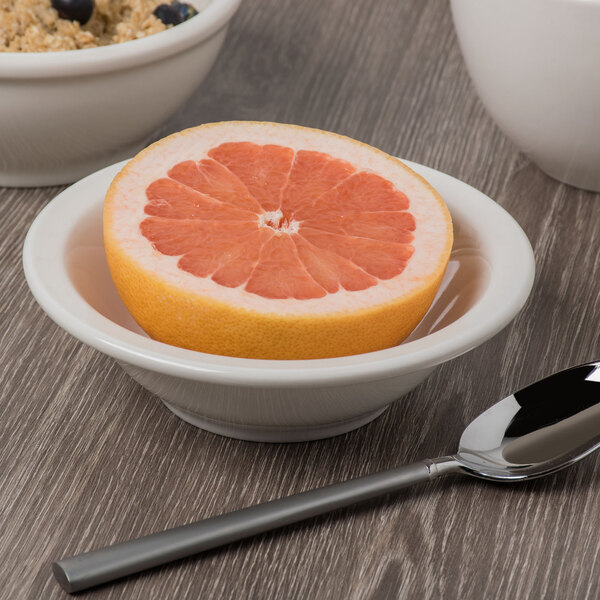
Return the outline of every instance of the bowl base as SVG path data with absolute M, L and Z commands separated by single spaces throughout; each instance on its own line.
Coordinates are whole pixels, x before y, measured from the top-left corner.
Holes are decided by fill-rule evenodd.
M 600 176 L 597 169 L 577 169 L 568 165 L 557 164 L 533 157 L 532 161 L 547 175 L 561 183 L 577 188 L 593 192 L 600 192 Z
M 380 416 L 390 405 L 384 407 L 352 419 L 327 424 L 311 426 L 277 427 L 264 427 L 231 423 L 202 417 L 174 406 L 163 399 L 165 406 L 177 416 L 192 425 L 212 433 L 241 440 L 257 442 L 282 443 L 310 441 L 332 437 L 346 433 L 365 425 Z

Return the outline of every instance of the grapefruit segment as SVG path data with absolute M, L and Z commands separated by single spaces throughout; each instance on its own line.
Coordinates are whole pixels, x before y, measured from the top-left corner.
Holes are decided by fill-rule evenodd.
M 372 173 L 362 172 L 343 180 L 337 185 L 323 193 L 320 197 L 314 198 L 310 205 L 297 204 L 293 213 L 295 218 L 302 219 L 312 216 L 315 212 L 315 204 L 317 207 L 317 212 L 323 214 L 345 214 L 381 211 L 403 211 L 408 209 L 408 200 L 404 194 L 394 189 L 392 185 L 381 177 Z
M 298 150 L 296 154 L 286 187 L 282 192 L 281 209 L 283 213 L 295 218 L 299 218 L 303 211 L 310 211 L 319 197 L 339 184 L 356 171 L 355 167 L 345 161 L 331 157 L 321 152 Z
M 302 223 L 303 227 L 308 227 L 342 235 L 371 238 L 370 239 L 408 244 L 413 241 L 414 237 L 412 232 L 415 228 L 414 218 L 410 213 L 382 211 L 373 213 L 362 213 L 358 219 L 355 215 L 333 214 L 327 214 L 305 219 Z
M 347 290 L 356 291 L 368 288 L 376 284 L 377 280 L 348 260 L 333 252 L 315 247 L 302 236 L 297 235 L 292 238 L 296 245 L 299 257 L 308 272 L 315 281 L 329 293 L 337 292 L 340 286 Z
M 221 265 L 212 276 L 212 280 L 224 286 L 233 288 L 245 284 L 253 273 L 260 258 L 260 252 L 264 245 L 274 234 L 264 230 L 257 230 L 240 240 L 236 247 L 225 254 Z
M 123 301 L 141 327 L 154 339 L 182 347 L 212 353 L 258 358 L 320 358 L 372 351 L 397 344 L 412 331 L 431 303 L 443 276 L 452 244 L 452 228 L 449 214 L 440 197 L 427 183 L 398 160 L 364 144 L 328 132 L 272 123 L 231 122 L 205 125 L 176 134 L 154 144 L 130 161 L 112 183 L 105 200 L 104 229 L 106 255 L 113 279 Z
M 257 201 L 251 196 L 248 190 L 239 179 L 223 165 L 211 159 L 205 159 L 200 161 L 185 161 L 174 166 L 168 173 L 170 178 L 181 183 L 218 201 L 237 208 L 254 212 L 259 212 L 261 208 Z
M 209 156 L 222 164 L 238 177 L 265 211 L 273 211 L 279 209 L 281 204 L 281 192 L 286 185 L 291 168 L 294 155 L 292 148 L 274 145 L 260 145 L 248 142 L 239 143 L 224 143 L 209 152 Z
M 238 244 L 240 239 L 248 235 L 248 223 L 235 221 L 229 222 L 217 220 L 213 221 L 189 219 L 182 219 L 174 220 L 157 217 L 148 217 L 140 225 L 140 230 L 143 236 L 149 240 L 154 248 L 163 254 L 172 256 L 183 255 L 194 250 L 203 250 L 218 257 L 226 250 Z
M 326 296 L 326 291 L 316 283 L 307 271 L 299 257 L 294 244 L 290 237 L 273 235 L 265 244 L 262 249 L 260 258 L 245 288 L 249 292 L 253 293 L 265 298 L 276 299 L 285 299 L 292 298 L 300 300 L 322 297 Z M 286 276 L 273 277 L 273 273 L 278 273 Z
M 148 215 L 174 219 L 199 219 L 222 220 L 251 220 L 255 214 L 253 211 L 246 210 L 223 204 L 212 198 L 174 180 L 169 178 L 161 178 L 150 185 L 146 192 L 148 202 L 143 210 Z
M 318 248 L 332 252 L 347 259 L 364 270 L 375 278 L 382 279 L 389 279 L 400 274 L 406 265 L 412 253 L 412 246 L 405 244 L 400 244 L 389 242 L 383 242 L 366 238 L 335 234 L 305 227 L 302 231 L 304 238 Z

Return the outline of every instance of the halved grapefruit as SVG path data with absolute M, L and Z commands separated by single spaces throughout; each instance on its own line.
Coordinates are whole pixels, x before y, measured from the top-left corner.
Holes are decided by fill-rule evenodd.
M 113 181 L 106 196 L 104 212 L 104 241 L 110 271 L 121 298 L 139 325 L 154 339 L 183 348 L 229 356 L 275 359 L 311 359 L 363 353 L 396 345 L 410 333 L 427 311 L 441 282 L 452 246 L 452 226 L 449 212 L 439 195 L 430 185 L 400 161 L 365 144 L 333 133 L 291 125 L 253 122 L 226 122 L 203 125 L 174 134 L 148 147 L 129 162 Z

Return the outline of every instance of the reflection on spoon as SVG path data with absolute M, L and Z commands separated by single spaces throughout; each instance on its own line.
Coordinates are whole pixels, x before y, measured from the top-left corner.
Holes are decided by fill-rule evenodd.
M 573 453 L 578 453 L 597 437 L 600 431 L 600 408 L 599 399 L 600 367 L 587 365 L 569 370 L 558 382 L 544 380 L 516 393 L 515 397 L 521 408 L 506 431 L 506 435 L 516 439 L 507 442 L 501 454 L 508 463 L 527 465 L 551 460 L 555 457 L 566 457 Z M 538 421 L 541 412 L 548 418 L 548 424 L 544 426 Z M 571 400 L 565 403 L 565 397 Z

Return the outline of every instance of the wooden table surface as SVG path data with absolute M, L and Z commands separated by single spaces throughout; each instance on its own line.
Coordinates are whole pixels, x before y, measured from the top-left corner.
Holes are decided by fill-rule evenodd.
M 302 0 L 245 0 L 233 22 L 224 48 L 213 70 L 190 102 L 152 137 L 204 122 L 232 119 L 274 120 L 312 126 L 343 133 L 460 178 L 492 197 L 519 221 L 535 249 L 537 272 L 532 296 L 517 318 L 491 341 L 436 370 L 428 380 L 372 423 L 349 434 L 322 441 L 284 445 L 243 442 L 210 434 L 184 423 L 126 375 L 114 361 L 75 340 L 47 318 L 28 291 L 21 265 L 21 248 L 29 223 L 62 188 L 0 189 L 0 309 L 2 314 L 0 376 L 0 598 L 54 599 L 67 597 L 52 577 L 50 564 L 55 559 L 296 492 L 453 451 L 464 426 L 478 413 L 513 390 L 561 368 L 600 358 L 600 195 L 564 186 L 542 174 L 497 129 L 477 98 L 463 66 L 447 3 L 434 0 Z M 222 599 L 545 598 L 600 598 L 600 472 L 597 457 L 590 457 L 575 467 L 548 478 L 526 484 L 494 485 L 463 477 L 448 478 L 249 540 L 81 594 L 81 599 Z

